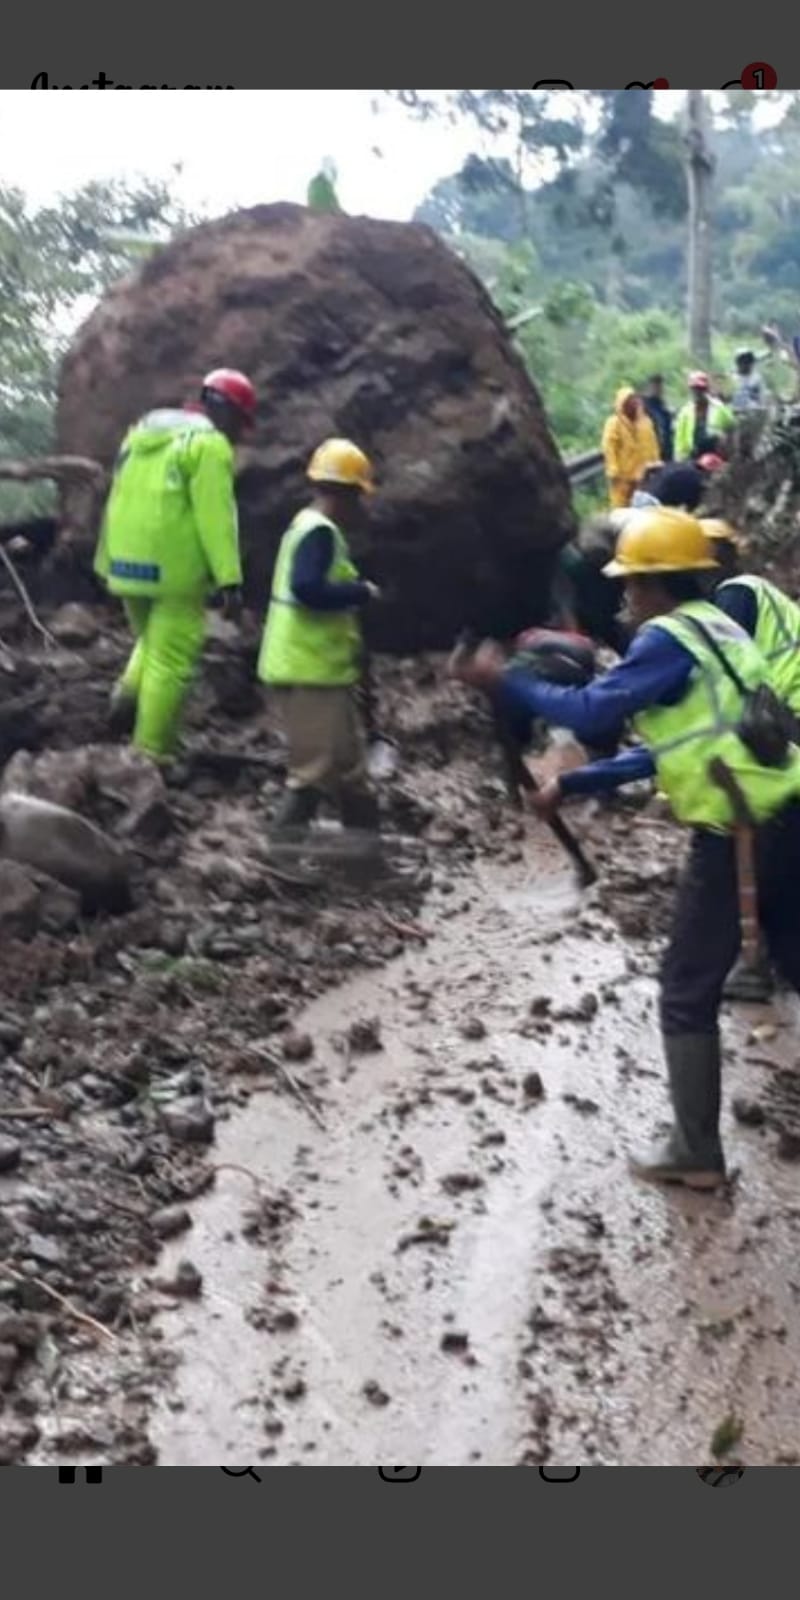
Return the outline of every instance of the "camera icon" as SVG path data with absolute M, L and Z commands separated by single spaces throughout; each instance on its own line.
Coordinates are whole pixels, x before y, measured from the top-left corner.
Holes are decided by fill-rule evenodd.
M 581 1471 L 580 1467 L 552 1466 L 552 1467 L 539 1467 L 539 1475 L 546 1482 L 570 1483 L 576 1481 Z
M 389 1466 L 378 1468 L 380 1478 L 387 1482 L 414 1482 L 420 1477 L 422 1469 L 420 1466 Z

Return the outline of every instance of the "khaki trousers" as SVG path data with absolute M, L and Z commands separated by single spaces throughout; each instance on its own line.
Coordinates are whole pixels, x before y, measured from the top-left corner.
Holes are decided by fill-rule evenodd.
M 288 770 L 287 785 L 289 789 L 314 788 L 334 797 L 342 791 L 368 788 L 366 739 L 354 689 L 347 687 L 321 687 L 291 686 L 272 688 L 271 696 L 279 715 L 288 744 Z

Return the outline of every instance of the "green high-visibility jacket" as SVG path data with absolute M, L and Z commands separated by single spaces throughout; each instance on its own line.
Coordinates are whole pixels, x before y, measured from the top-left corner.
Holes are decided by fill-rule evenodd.
M 300 542 L 312 529 L 324 524 L 333 535 L 333 557 L 326 577 L 333 583 L 358 579 L 358 571 L 352 560 L 344 534 L 336 524 L 313 508 L 305 508 L 293 520 L 280 545 L 273 575 L 272 590 L 259 659 L 258 674 L 262 682 L 275 685 L 298 685 L 326 687 L 351 685 L 358 681 L 362 670 L 363 639 L 359 616 L 356 611 L 320 612 L 301 605 L 292 593 L 291 582 L 295 553 Z
M 161 409 L 148 414 L 124 437 L 105 512 L 94 568 L 113 594 L 133 596 L 155 595 L 197 597 L 199 601 L 214 589 L 240 585 L 242 580 L 237 511 L 234 487 L 234 452 L 231 443 L 203 414 Z
M 674 439 L 674 461 L 691 460 L 694 449 L 695 413 L 694 401 L 689 400 L 679 411 L 675 420 Z M 735 427 L 736 420 L 732 409 L 722 401 L 710 399 L 705 426 L 709 434 L 726 434 Z
M 770 681 L 774 690 L 796 713 L 800 714 L 800 607 L 780 589 L 759 575 L 748 574 L 725 580 L 719 586 L 720 590 L 731 584 L 746 586 L 755 594 L 757 603 L 757 617 L 755 643 L 770 668 Z
M 800 795 L 800 749 L 792 745 L 786 767 L 780 769 L 761 766 L 735 731 L 742 711 L 742 696 L 708 644 L 687 620 L 694 615 L 711 635 L 746 688 L 751 690 L 769 681 L 769 670 L 757 647 L 744 630 L 708 602 L 690 602 L 646 624 L 669 632 L 691 654 L 695 663 L 686 695 L 675 707 L 653 706 L 633 717 L 633 726 L 655 759 L 658 785 L 666 795 L 678 820 L 696 827 L 727 831 L 735 821 L 729 799 L 708 775 L 709 762 L 717 756 L 725 761 L 739 783 L 754 821 L 763 823 Z

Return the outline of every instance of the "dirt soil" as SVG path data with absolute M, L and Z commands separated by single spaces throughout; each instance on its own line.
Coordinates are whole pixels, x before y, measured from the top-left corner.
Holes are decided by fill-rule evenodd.
M 142 808 L 122 753 L 104 743 L 104 698 L 125 644 L 109 613 L 84 616 L 83 643 L 21 650 L 8 618 L 0 626 L 32 698 L 28 743 L 48 747 L 47 784 L 73 785 L 83 811 L 134 848 L 136 907 L 127 917 L 80 921 L 25 937 L 0 929 L 0 1463 L 321 1464 L 407 1459 L 427 1464 L 699 1464 L 718 1453 L 751 1464 L 795 1463 L 800 1409 L 798 1297 L 800 1102 L 794 998 L 726 1014 L 725 1134 L 735 1176 L 726 1194 L 709 1198 L 648 1191 L 628 1180 L 624 1154 L 667 1113 L 656 1027 L 654 973 L 682 845 L 647 795 L 573 813 L 602 874 L 584 895 L 540 824 L 523 827 L 505 800 L 481 707 L 442 681 L 436 659 L 381 663 L 381 706 L 402 750 L 402 772 L 382 788 L 392 871 L 360 882 L 330 844 L 321 869 L 269 857 L 264 827 L 282 778 L 282 749 L 249 679 L 253 653 L 217 632 L 191 712 L 188 757 L 158 802 Z M 15 673 L 0 671 L 0 729 L 9 732 Z

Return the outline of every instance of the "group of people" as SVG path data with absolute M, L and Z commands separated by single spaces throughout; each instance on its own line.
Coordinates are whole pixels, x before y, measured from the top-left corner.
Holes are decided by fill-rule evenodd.
M 707 372 L 695 371 L 689 375 L 687 400 L 674 415 L 667 403 L 663 375 L 652 374 L 639 392 L 628 384 L 618 391 L 613 412 L 603 427 L 602 444 L 610 504 L 614 508 L 629 506 L 652 468 L 671 462 L 694 462 L 709 470 L 725 459 L 733 430 L 743 415 L 762 410 L 767 402 L 767 392 L 755 352 L 745 347 L 737 351 L 729 398 L 724 397 Z
M 258 397 L 244 373 L 218 368 L 205 377 L 197 404 L 151 411 L 127 432 L 118 456 L 99 539 L 95 568 L 110 593 L 121 598 L 136 644 L 112 696 L 111 723 L 118 733 L 131 733 L 133 746 L 158 763 L 170 763 L 178 751 L 183 707 L 205 639 L 207 602 L 219 594 L 224 615 L 237 621 L 242 611 L 242 571 L 235 487 L 235 448 L 254 425 Z M 351 440 L 330 438 L 315 450 L 306 469 L 312 495 L 285 532 L 277 555 L 257 674 L 270 690 L 285 731 L 288 755 L 287 787 L 274 827 L 277 836 L 308 827 L 325 793 L 336 803 L 345 826 L 376 832 L 379 812 L 368 778 L 365 737 L 354 694 L 363 672 L 362 610 L 380 596 L 376 585 L 361 580 L 348 547 L 374 486 L 370 460 Z
M 772 960 L 800 992 L 800 732 L 800 609 L 766 579 L 742 570 L 743 541 L 729 524 L 698 516 L 705 479 L 699 464 L 681 456 L 686 433 L 677 417 L 674 462 L 651 472 L 634 508 L 619 494 L 615 508 L 564 556 L 556 601 L 570 625 L 610 646 L 621 658 L 615 667 L 577 688 L 547 681 L 491 642 L 453 658 L 452 675 L 488 694 L 513 722 L 534 718 L 568 730 L 601 758 L 546 785 L 530 799 L 540 815 L 552 815 L 565 800 L 653 777 L 693 836 L 661 982 L 661 1023 L 674 1115 L 674 1129 L 666 1146 L 633 1162 L 640 1176 L 715 1189 L 727 1176 L 720 1134 L 720 1003 L 741 944 L 732 799 L 713 772 L 727 771 L 754 827 L 760 925 Z M 235 447 L 254 423 L 258 398 L 242 372 L 218 368 L 205 378 L 197 405 L 151 411 L 130 429 L 121 447 L 105 512 L 95 570 L 125 608 L 136 644 L 111 700 L 112 721 L 132 733 L 134 746 L 160 763 L 176 754 L 184 701 L 203 644 L 206 603 L 215 590 L 229 618 L 242 612 L 242 573 L 234 483 Z M 314 451 L 307 468 L 311 497 L 292 520 L 278 547 L 257 675 L 271 690 L 286 733 L 289 777 L 275 832 L 307 829 L 324 795 L 337 803 L 344 825 L 378 833 L 378 808 L 368 777 L 365 734 L 355 694 L 364 670 L 361 614 L 380 594 L 356 569 L 350 547 L 374 487 L 372 464 L 355 442 L 330 437 Z M 721 428 L 706 387 L 694 384 L 712 430 Z M 626 460 L 612 478 L 636 492 L 637 477 Z M 620 403 L 626 428 L 638 426 L 630 392 Z M 634 749 L 618 749 L 628 726 L 639 736 Z M 719 439 L 715 432 L 702 436 L 702 450 Z M 645 463 L 652 467 L 657 451 L 648 443 Z

